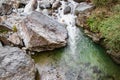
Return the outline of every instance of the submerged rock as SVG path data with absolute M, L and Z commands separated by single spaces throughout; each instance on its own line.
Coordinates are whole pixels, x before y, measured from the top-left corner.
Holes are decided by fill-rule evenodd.
M 33 51 L 37 51 L 40 52 L 38 51 L 52 50 L 56 48 L 59 48 L 65 46 L 67 42 L 66 40 L 67 38 L 67 31 L 65 27 L 56 21 L 55 21 L 47 16 L 46 16 L 41 13 L 34 11 L 36 12 L 34 12 L 26 18 L 20 23 L 18 29 L 19 27 L 19 31 L 21 35 L 25 45 L 28 49 Z
M 7 47 L 0 47 L 0 80 L 35 80 L 35 66 L 33 60 L 29 57 L 31 56 L 29 56 L 24 52 L 18 48 L 14 47 L 10 47 L 6 46 Z

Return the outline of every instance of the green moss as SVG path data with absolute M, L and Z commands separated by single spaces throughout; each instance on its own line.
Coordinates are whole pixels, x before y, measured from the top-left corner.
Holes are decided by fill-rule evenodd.
M 115 3 L 119 1 L 120 0 L 92 0 L 92 1 L 95 5 L 95 6 L 99 7 L 106 6 L 110 6 Z
M 98 14 L 97 12 L 92 14 L 89 18 L 88 17 L 87 23 L 89 27 L 92 32 L 97 32 L 101 33 L 102 37 L 106 38 L 105 39 L 104 42 L 107 48 L 110 48 L 108 49 L 113 50 L 117 52 L 120 51 L 120 10 L 119 5 L 120 7 L 119 3 L 118 5 L 114 5 L 110 10 L 110 11 L 104 12 L 105 11 L 100 11 Z M 108 15 L 109 12 L 112 14 L 110 15 Z
M 12 28 L 13 32 L 17 32 L 17 29 L 15 24 Z
M 4 30 L 0 30 L 0 33 L 6 33 L 8 31 Z
M 119 15 L 115 15 L 101 22 L 101 25 L 99 25 L 100 27 L 99 31 L 103 34 L 101 35 L 105 37 L 107 42 L 107 46 L 109 46 L 111 50 L 112 49 L 119 51 L 118 50 L 120 51 L 120 15 L 118 14 Z

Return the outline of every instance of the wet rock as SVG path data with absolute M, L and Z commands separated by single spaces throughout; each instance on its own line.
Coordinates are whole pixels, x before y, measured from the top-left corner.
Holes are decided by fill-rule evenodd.
M 55 1 L 52 5 L 52 9 L 56 9 L 61 6 L 61 4 L 59 0 L 57 1 Z
M 18 34 L 19 33 L 14 33 L 10 35 L 9 34 L 8 40 L 15 45 L 22 46 L 23 46 L 23 43 L 21 39 Z
M 67 36 L 67 31 L 65 27 L 56 21 L 55 21 L 52 19 L 46 16 L 41 13 L 34 11 L 36 12 L 34 12 L 22 21 L 19 25 L 19 31 L 21 35 L 25 45 L 29 50 L 38 51 L 53 50 L 53 49 L 62 47 L 66 45 L 67 41 L 66 42 Z
M 85 1 L 86 0 L 73 0 L 78 3 Z
M 0 41 L 0 47 L 2 47 L 2 43 Z
M 0 80 L 36 80 L 34 79 L 35 77 L 35 66 L 33 61 L 30 56 L 29 56 L 24 52 L 18 48 L 14 47 L 10 47 L 6 46 L 7 47 L 0 47 Z
M 71 12 L 71 7 L 70 6 L 66 6 L 64 10 L 64 14 L 72 13 Z

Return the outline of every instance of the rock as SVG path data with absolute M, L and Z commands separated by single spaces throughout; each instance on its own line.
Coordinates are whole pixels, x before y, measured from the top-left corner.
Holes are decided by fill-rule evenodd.
M 86 28 L 84 31 L 84 32 L 88 37 L 92 38 L 93 41 L 97 43 L 100 42 L 100 41 L 102 38 L 100 34 L 96 33 L 96 34 L 87 30 Z
M 38 51 L 52 50 L 56 48 L 59 48 L 65 46 L 67 42 L 66 40 L 67 38 L 67 31 L 65 27 L 56 21 L 55 21 L 52 19 L 46 16 L 39 12 L 35 12 L 37 11 L 34 12 L 22 21 L 19 25 L 19 31 L 21 35 L 25 45 L 28 49 L 33 51 L 37 51 L 40 52 Z
M 12 31 L 12 30 L 5 26 L 0 24 L 0 41 L 5 45 L 10 45 L 10 43 L 7 39 L 9 35 Z
M 120 64 L 120 52 L 116 52 L 112 50 L 107 50 L 108 55 L 110 55 L 110 56 L 113 60 L 115 63 Z M 109 49 L 107 46 L 105 47 L 108 49 Z
M 64 10 L 64 14 L 72 13 L 71 12 L 71 7 L 70 6 L 66 6 Z
M 11 4 L 3 3 L 2 2 L 0 9 L 0 16 L 6 15 L 10 15 L 12 12 L 12 5 Z
M 85 1 L 86 0 L 73 0 L 78 3 Z
M 56 9 L 61 6 L 61 4 L 59 0 L 57 1 L 55 1 L 52 6 L 52 9 Z
M 48 2 L 43 2 L 45 3 L 41 3 L 40 6 L 41 9 L 49 9 L 53 6 Z
M 76 21 L 76 25 L 79 26 L 83 27 L 87 27 L 87 23 L 86 25 L 87 18 L 91 15 L 90 14 L 94 7 L 93 5 L 85 3 L 86 2 L 83 2 L 81 3 L 77 6 L 75 10 L 75 14 L 77 15 Z
M 90 14 L 89 12 L 84 14 L 79 14 L 76 19 L 76 25 L 81 27 L 88 28 L 87 23 L 87 19 Z
M 18 34 L 19 33 L 14 33 L 10 35 L 9 36 L 8 40 L 15 45 L 23 46 L 23 43 L 21 39 Z
M 18 27 L 18 23 L 20 23 L 25 17 L 26 19 L 26 15 L 21 15 L 18 13 L 11 13 L 13 14 L 9 15 L 7 19 L 2 22 L 2 25 L 6 25 L 4 26 L 11 28 L 9 29 L 13 29 L 14 25 L 16 27 Z
M 86 13 L 92 10 L 94 7 L 92 4 L 89 4 L 85 2 L 81 2 L 75 9 L 75 14 L 84 13 Z
M 5 36 L 0 36 L 0 40 L 3 44 L 4 45 L 11 45 L 10 40 L 9 42 Z
M 35 66 L 33 61 L 30 56 L 29 56 L 24 52 L 18 48 L 14 47 L 10 47 L 6 46 L 7 47 L 0 47 L 0 80 L 35 80 Z
M 47 9 L 43 9 L 42 13 L 46 15 L 50 14 L 49 13 Z
M 30 0 L 28 4 L 26 5 L 24 9 L 24 13 L 29 14 L 33 12 L 31 11 L 34 11 L 37 7 L 37 0 Z

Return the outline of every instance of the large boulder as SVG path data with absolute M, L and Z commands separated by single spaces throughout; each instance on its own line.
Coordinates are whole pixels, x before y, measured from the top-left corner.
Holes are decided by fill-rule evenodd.
M 18 48 L 14 47 L 10 47 L 6 46 L 7 47 L 0 47 L 0 80 L 35 80 L 35 73 L 36 69 L 35 71 L 35 66 L 33 61 L 30 56 L 29 56 L 24 52 Z
M 34 12 L 31 14 L 26 17 L 28 18 L 23 19 L 23 20 L 19 25 L 18 29 L 20 33 L 26 47 L 27 48 L 30 50 L 35 51 L 39 51 L 37 52 L 48 50 L 53 50 L 53 49 L 62 47 L 66 45 L 67 41 L 66 42 L 67 36 L 67 31 L 65 27 L 56 21 L 41 13 L 34 11 L 36 12 Z

